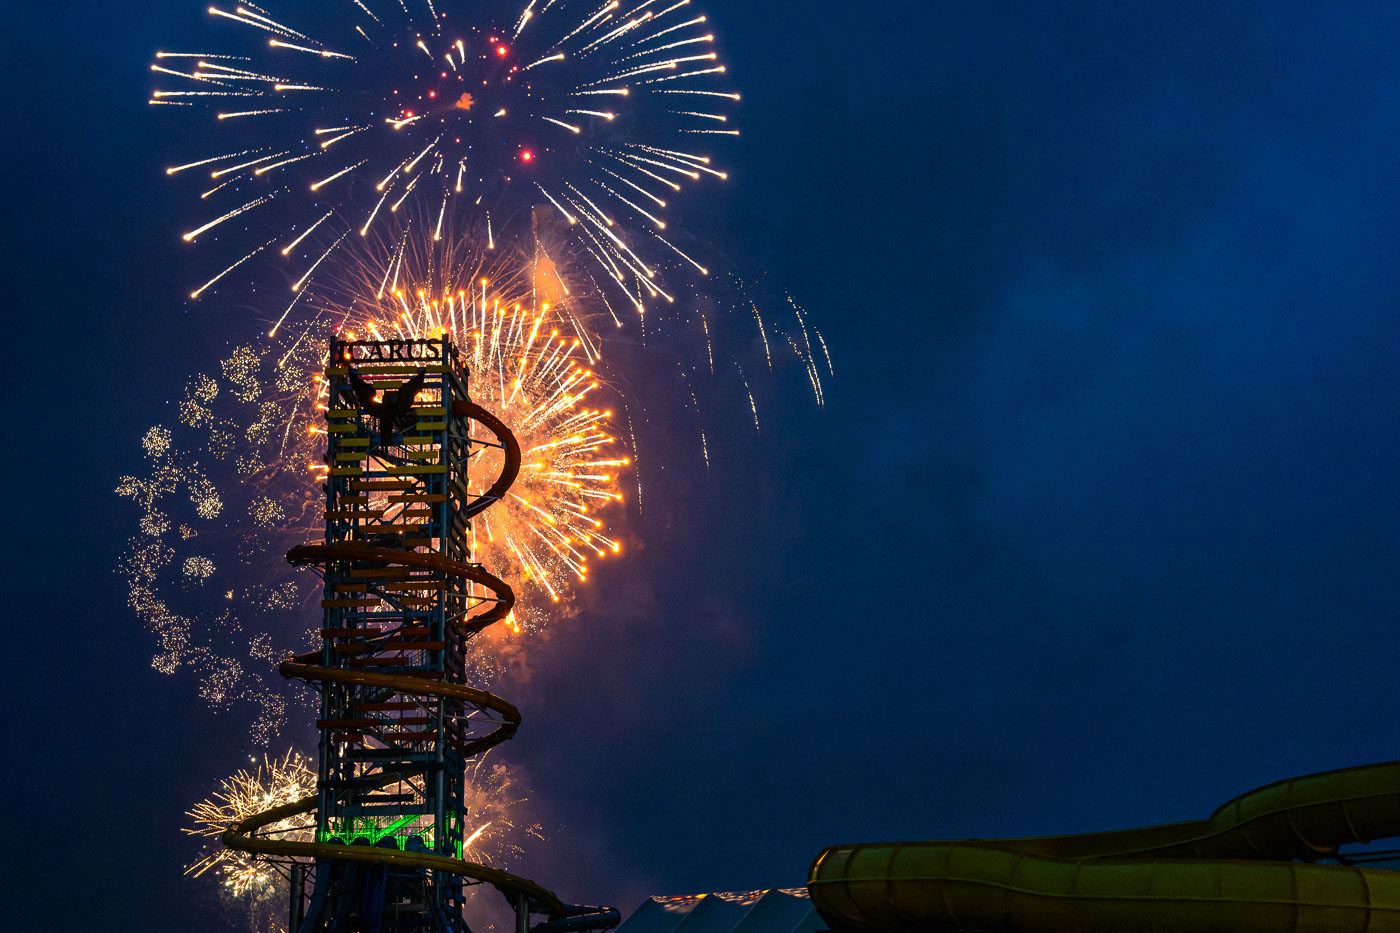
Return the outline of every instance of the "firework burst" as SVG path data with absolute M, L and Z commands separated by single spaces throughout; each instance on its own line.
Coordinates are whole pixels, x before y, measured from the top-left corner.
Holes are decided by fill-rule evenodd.
M 207 841 L 202 855 L 187 867 L 186 874 L 197 878 L 211 872 L 228 898 L 256 914 L 271 906 L 280 908 L 286 896 L 286 876 L 282 870 L 287 858 L 272 859 L 223 847 L 218 840 L 227 829 L 256 814 L 315 795 L 318 778 L 310 760 L 292 749 L 278 759 L 267 756 L 222 781 L 215 792 L 185 813 L 189 821 L 184 833 Z M 542 839 L 541 827 L 524 813 L 530 794 L 519 774 L 507 764 L 482 756 L 468 766 L 463 803 L 465 825 L 470 828 L 463 846 L 463 857 L 487 865 L 506 867 L 523 854 L 531 839 Z M 300 813 L 267 825 L 261 833 L 286 841 L 313 841 L 316 834 L 311 816 Z
M 604 521 L 593 516 L 621 500 L 616 473 L 630 465 L 630 457 L 619 455 L 610 422 L 613 412 L 590 407 L 587 398 L 600 387 L 594 372 L 581 359 L 582 338 L 563 333 L 547 302 L 530 309 L 517 304 L 507 309 L 494 302 L 471 321 L 472 395 L 513 427 L 523 452 L 520 477 L 503 514 L 495 523 L 485 514 L 476 540 L 502 557 L 514 556 L 526 578 L 544 588 L 553 602 L 559 602 L 561 572 L 586 580 L 588 559 L 620 551 L 620 543 L 607 535 Z
M 664 235 L 671 203 L 686 186 L 727 177 L 707 151 L 710 144 L 738 134 L 729 112 L 740 98 L 730 87 L 706 18 L 690 0 L 541 0 L 473 3 L 444 0 L 346 0 L 275 14 L 252 4 L 208 8 L 211 17 L 237 30 L 244 44 L 226 53 L 158 52 L 152 68 L 162 82 L 150 104 L 194 108 L 214 115 L 203 152 L 166 168 L 166 174 L 199 178 L 200 217 L 183 235 L 184 240 L 227 239 L 237 259 L 192 292 L 196 298 L 250 261 L 281 260 L 294 292 L 301 290 L 332 254 L 379 228 L 407 205 L 426 215 L 433 240 L 473 237 L 487 251 L 540 208 L 551 211 L 616 294 L 641 311 L 649 301 L 673 299 L 658 275 L 663 261 L 709 271 Z M 454 212 L 470 229 L 452 229 Z
M 167 675 L 190 669 L 198 679 L 200 695 L 219 711 L 243 701 L 257 709 L 252 731 L 255 741 L 265 743 L 283 727 L 288 715 L 288 692 L 271 670 L 290 650 L 304 650 L 312 644 L 314 586 L 306 587 L 301 572 L 287 566 L 279 555 L 304 539 L 321 512 L 315 487 L 291 478 L 291 470 L 304 461 L 305 430 L 313 413 L 306 369 L 319 363 L 321 350 L 306 344 L 289 352 L 262 345 L 239 345 L 211 371 L 190 377 L 170 424 L 153 426 L 144 436 L 145 470 L 121 478 L 115 491 L 139 507 L 137 527 L 117 568 L 127 583 L 129 604 L 158 641 L 153 666 Z
M 472 525 L 472 551 L 483 564 L 521 583 L 516 611 L 500 633 L 474 643 L 474 664 L 483 677 L 501 671 L 516 651 L 511 635 L 542 632 L 570 588 L 587 579 L 590 561 L 620 551 L 621 543 L 611 526 L 621 508 L 619 474 L 630 469 L 631 454 L 614 438 L 609 405 L 622 402 L 597 376 L 603 345 L 577 304 L 565 259 L 556 264 L 539 240 L 523 257 L 512 249 L 489 255 L 406 232 L 377 251 L 337 270 L 274 339 L 237 346 L 216 366 L 189 379 L 169 424 L 153 426 L 143 438 L 147 469 L 121 478 L 116 492 L 138 505 L 138 525 L 118 568 L 127 581 L 129 603 L 159 642 L 152 666 L 165 673 L 194 672 L 201 695 L 214 710 L 246 705 L 256 710 L 251 737 L 264 745 L 281 730 L 300 694 L 287 688 L 273 668 L 284 656 L 316 645 L 314 588 L 280 555 L 320 534 L 323 518 L 317 483 L 324 470 L 325 347 L 335 333 L 385 337 L 453 334 L 467 361 L 473 398 L 511 423 L 524 452 L 521 474 L 509 497 Z M 500 450 L 483 444 L 471 471 L 472 482 L 484 485 L 499 472 Z
M 591 401 L 602 393 L 620 402 L 600 381 L 602 343 L 567 282 L 568 274 L 537 239 L 532 255 L 503 262 L 483 262 L 480 254 L 405 235 L 381 265 L 356 266 L 356 274 L 340 276 L 318 305 L 344 334 L 383 339 L 451 335 L 466 359 L 471 397 L 510 425 L 522 448 L 521 474 L 508 498 L 473 524 L 471 550 L 484 565 L 527 584 L 508 629 L 537 628 L 547 616 L 536 594 L 558 604 L 571 581 L 587 580 L 589 561 L 620 552 L 621 544 L 607 524 L 622 499 L 618 474 L 630 468 L 631 458 L 614 435 L 613 411 Z M 499 473 L 501 452 L 485 434 L 471 473 L 473 483 L 487 483 Z M 318 400 L 324 396 L 325 384 L 316 377 Z
M 290 750 L 279 759 L 265 758 L 252 769 L 243 769 L 221 782 L 218 791 L 185 813 L 191 822 L 183 832 L 200 838 L 216 840 L 230 827 L 251 816 L 279 806 L 301 800 L 315 793 L 317 777 L 305 756 Z M 267 860 L 218 845 L 188 867 L 185 873 L 196 877 L 213 870 L 224 889 L 232 895 L 260 900 L 276 895 L 282 880 L 275 867 Z M 315 833 L 303 813 L 270 825 L 266 831 L 280 838 L 301 841 L 310 841 Z

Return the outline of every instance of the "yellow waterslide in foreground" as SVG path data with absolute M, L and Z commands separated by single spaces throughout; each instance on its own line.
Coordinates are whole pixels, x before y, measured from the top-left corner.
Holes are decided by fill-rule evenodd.
M 1207 820 L 1104 833 L 1020 839 L 984 839 L 844 845 L 822 850 L 810 869 L 808 886 L 814 905 L 833 930 L 1012 931 L 1019 933 L 1400 933 L 1400 871 L 1310 862 L 1335 856 L 1340 846 L 1400 836 L 1400 762 L 1387 762 L 1294 778 L 1254 790 L 1224 804 Z

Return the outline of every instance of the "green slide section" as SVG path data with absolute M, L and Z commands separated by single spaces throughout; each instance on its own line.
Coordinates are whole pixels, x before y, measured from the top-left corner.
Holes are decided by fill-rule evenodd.
M 1207 820 L 1112 832 L 1040 838 L 946 840 L 834 846 L 821 852 L 810 868 L 808 886 L 814 905 L 833 930 L 1012 931 L 1019 933 L 1400 933 L 1400 871 L 1311 862 L 1335 856 L 1341 846 L 1400 836 L 1400 762 L 1389 762 L 1298 777 L 1262 787 L 1225 803 Z

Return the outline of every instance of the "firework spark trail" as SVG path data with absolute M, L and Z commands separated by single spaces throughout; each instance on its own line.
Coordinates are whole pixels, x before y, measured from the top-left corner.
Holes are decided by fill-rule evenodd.
M 748 397 L 749 404 L 752 414 L 756 432 L 761 432 L 759 420 L 758 412 L 752 389 L 744 372 L 741 364 L 735 359 L 734 364 L 738 371 Z
M 667 197 L 687 184 L 728 177 L 697 144 L 717 124 L 728 126 L 740 95 L 730 90 L 707 19 L 682 2 L 567 0 L 473 3 L 449 0 L 419 10 L 344 0 L 345 14 L 305 28 L 286 15 L 247 4 L 207 10 L 245 44 L 238 53 L 158 52 L 151 72 L 163 86 L 152 92 L 151 103 L 187 103 L 213 113 L 215 126 L 236 116 L 241 138 L 259 140 L 263 146 L 189 160 L 166 170 L 173 175 L 202 167 L 225 183 L 202 194 L 213 199 L 213 217 L 184 234 L 187 241 L 238 217 L 253 236 L 296 242 L 279 255 L 237 246 L 238 236 L 223 237 L 261 276 L 281 259 L 294 259 L 302 240 L 324 258 L 345 249 L 349 232 L 366 238 L 401 206 L 421 200 L 440 240 L 470 235 L 481 218 L 495 213 L 496 222 L 484 225 L 489 247 L 518 235 L 517 227 L 541 205 L 555 206 L 571 227 L 575 245 L 601 265 L 607 286 L 643 314 L 649 301 L 674 299 L 657 278 L 656 253 L 677 255 L 702 276 L 709 270 L 687 250 L 654 232 L 666 228 Z M 353 115 L 343 111 L 348 88 L 365 104 Z M 379 179 L 373 194 L 362 198 L 356 177 Z M 314 157 L 333 148 L 343 156 L 333 167 Z M 203 296 L 232 266 L 193 293 Z M 304 285 L 300 271 L 279 274 Z M 227 97 L 248 99 L 230 110 Z M 308 237 L 315 217 L 319 238 Z

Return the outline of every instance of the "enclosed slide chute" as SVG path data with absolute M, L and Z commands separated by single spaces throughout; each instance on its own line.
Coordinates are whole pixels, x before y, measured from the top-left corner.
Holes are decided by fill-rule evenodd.
M 1025 933 L 1400 933 L 1400 871 L 1317 861 L 1338 858 L 1342 847 L 1400 835 L 1400 762 L 1389 762 L 1299 777 L 1264 786 L 1225 803 L 1207 820 L 1112 832 L 1039 838 L 946 840 L 833 846 L 821 852 L 810 868 L 808 886 L 815 907 L 836 933 L 859 930 L 986 931 Z

